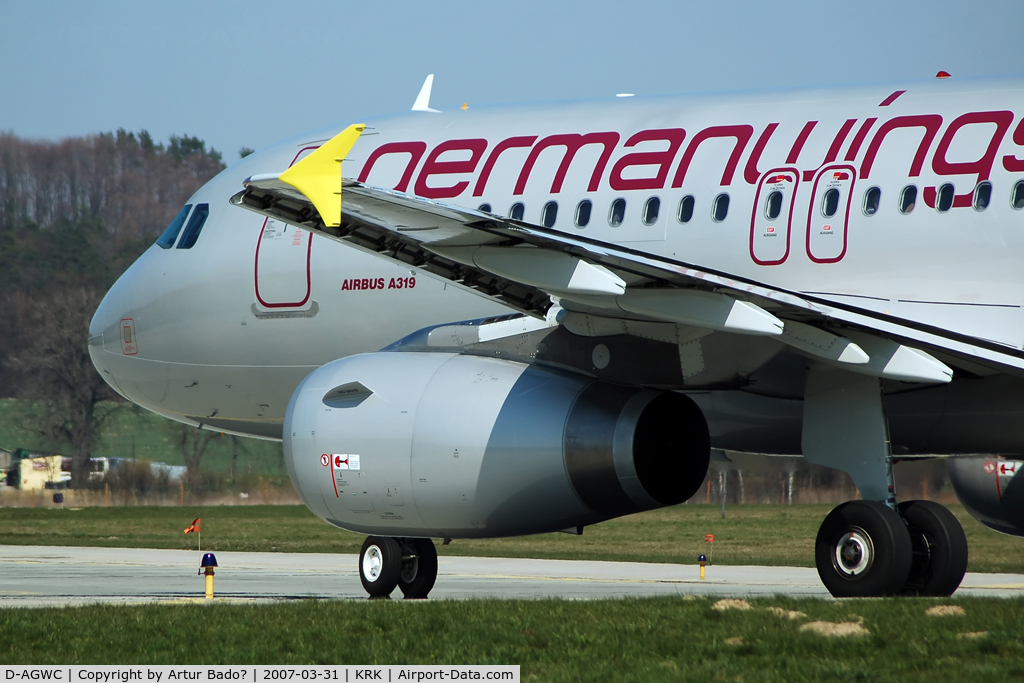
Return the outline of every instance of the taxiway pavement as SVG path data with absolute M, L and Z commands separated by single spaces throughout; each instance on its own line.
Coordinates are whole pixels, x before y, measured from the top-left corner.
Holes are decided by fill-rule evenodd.
M 514 599 L 589 599 L 696 594 L 738 597 L 781 595 L 830 598 L 813 568 L 748 566 L 708 566 L 706 580 L 701 582 L 697 565 L 464 557 L 439 557 L 439 576 L 430 597 L 437 599 L 507 598 Z M 203 600 L 204 577 L 197 575 L 201 554 L 195 551 L 80 547 L 0 546 L 0 607 L 37 607 L 108 603 L 170 603 Z M 302 599 L 366 599 L 356 569 L 357 555 L 291 553 L 217 552 L 216 600 L 245 602 Z M 1024 574 L 968 574 L 956 595 L 1024 596 Z

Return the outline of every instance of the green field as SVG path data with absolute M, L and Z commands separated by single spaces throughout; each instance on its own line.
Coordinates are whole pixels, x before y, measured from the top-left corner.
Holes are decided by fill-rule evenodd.
M 103 428 L 93 453 L 97 457 L 120 457 L 162 462 L 172 465 L 184 465 L 184 458 L 178 441 L 181 425 L 131 404 L 120 404 Z M 0 448 L 11 450 L 22 448 L 47 452 L 61 453 L 66 450 L 66 444 L 54 441 L 39 433 L 34 426 L 32 403 L 14 399 L 0 399 Z M 258 476 L 287 476 L 281 443 L 244 438 L 237 440 L 239 448 L 237 473 Z M 230 471 L 232 458 L 232 441 L 231 437 L 215 435 L 202 462 L 202 469 L 224 475 Z
M 523 680 L 552 681 L 817 681 L 830 679 L 859 681 L 1024 680 L 1024 599 L 908 599 L 835 601 L 777 598 L 750 600 L 750 610 L 718 610 L 713 598 L 671 598 L 589 601 L 306 601 L 266 606 L 223 605 L 115 606 L 0 611 L 0 662 L 23 664 L 246 664 L 520 664 Z M 862 635 L 832 638 L 802 628 L 811 622 L 858 624 Z M 960 606 L 964 614 L 934 617 L 924 612 L 939 603 Z
M 820 522 L 832 507 L 828 505 L 729 505 L 725 521 L 716 505 L 682 505 L 624 517 L 586 528 L 582 537 L 559 533 L 507 539 L 455 541 L 438 549 L 442 555 L 458 555 L 684 563 L 693 563 L 701 552 L 709 555 L 718 564 L 813 566 L 813 542 Z M 303 506 L 250 506 L 125 507 L 66 509 L 42 508 L 0 508 L 0 544 L 105 546 L 110 547 L 194 548 L 195 537 L 181 532 L 194 517 L 202 517 L 203 546 L 211 550 L 357 553 L 365 537 L 338 529 L 319 520 Z M 970 518 L 961 506 L 950 506 L 964 525 L 971 551 L 969 571 L 1024 572 L 1024 540 L 991 532 Z M 703 542 L 705 534 L 714 534 L 714 546 Z

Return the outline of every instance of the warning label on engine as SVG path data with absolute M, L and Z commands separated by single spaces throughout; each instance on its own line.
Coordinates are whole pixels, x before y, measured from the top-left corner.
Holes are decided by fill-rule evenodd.
M 331 455 L 333 467 L 336 470 L 359 470 L 360 468 L 359 454 L 333 454 Z
M 329 463 L 331 467 L 333 481 L 336 496 L 339 497 L 341 492 L 348 484 L 345 478 L 345 472 L 360 470 L 360 456 L 357 454 L 323 454 L 322 461 L 326 459 Z

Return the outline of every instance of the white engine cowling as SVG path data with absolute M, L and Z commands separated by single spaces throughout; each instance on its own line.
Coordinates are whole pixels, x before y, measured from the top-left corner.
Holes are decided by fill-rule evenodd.
M 284 424 L 284 450 L 289 473 L 305 504 L 318 516 L 342 528 L 376 535 L 467 538 L 522 535 L 575 528 L 633 512 L 681 503 L 695 493 L 706 475 L 710 450 L 708 428 L 701 410 L 685 395 L 608 384 L 561 370 L 488 358 L 453 354 L 383 352 L 343 358 L 315 370 L 299 385 L 290 402 Z
M 1024 462 L 995 456 L 970 456 L 951 458 L 946 461 L 951 482 L 959 500 L 973 517 L 986 526 L 998 532 L 1016 536 L 1024 536 L 1024 475 L 1019 471 L 1024 470 Z

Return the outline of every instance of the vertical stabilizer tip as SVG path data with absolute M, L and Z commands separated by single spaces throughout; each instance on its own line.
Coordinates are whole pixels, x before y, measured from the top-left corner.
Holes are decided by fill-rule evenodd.
M 434 74 L 429 74 L 426 78 L 416 99 L 412 107 L 411 111 L 421 111 L 439 113 L 438 110 L 430 108 L 429 104 L 434 76 Z

